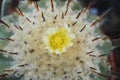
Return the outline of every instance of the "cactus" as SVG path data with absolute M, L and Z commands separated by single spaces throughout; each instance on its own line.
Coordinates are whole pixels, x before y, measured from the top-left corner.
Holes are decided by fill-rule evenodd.
M 76 11 L 72 10 L 72 6 L 77 2 L 74 0 L 67 0 L 65 4 L 61 7 L 58 7 L 55 1 L 51 0 L 47 0 L 46 5 L 47 8 L 42 8 L 38 6 L 38 2 L 37 1 L 33 2 L 30 2 L 29 9 L 32 10 L 28 12 L 26 11 L 22 12 L 19 8 L 16 12 L 19 16 L 18 17 L 18 21 L 14 22 L 6 22 L 6 19 L 1 20 L 1 23 L 5 26 L 8 31 L 12 31 L 13 33 L 12 37 L 6 38 L 1 38 L 2 40 L 9 41 L 9 43 L 2 49 L 0 49 L 4 56 L 8 58 L 10 57 L 14 60 L 11 67 L 7 69 L 4 70 L 4 73 L 8 73 L 6 77 L 11 78 L 9 77 L 13 76 L 17 78 L 20 78 L 20 80 L 95 80 L 99 77 L 108 77 L 105 75 L 101 74 L 101 71 L 99 65 L 102 60 L 104 64 L 104 60 L 101 59 L 101 56 L 104 57 L 100 52 L 100 50 L 95 46 L 99 45 L 103 45 L 104 41 L 103 35 L 99 36 L 98 36 L 96 31 L 95 33 L 95 27 L 98 22 L 102 19 L 98 17 L 96 21 L 90 22 L 88 18 L 87 18 L 89 14 L 88 10 L 91 4 L 86 8 L 80 9 L 82 10 Z M 25 1 L 24 4 L 27 4 L 27 1 Z

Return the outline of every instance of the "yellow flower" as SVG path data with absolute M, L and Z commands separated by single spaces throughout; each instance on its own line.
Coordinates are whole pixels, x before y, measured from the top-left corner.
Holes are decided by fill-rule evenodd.
M 55 26 L 55 28 L 51 28 L 47 30 L 44 41 L 46 43 L 46 47 L 47 46 L 49 51 L 53 53 L 55 52 L 56 54 L 60 54 L 66 51 L 66 47 L 67 48 L 73 45 L 74 44 L 70 41 L 74 38 L 75 38 L 75 35 L 70 33 L 72 31 L 68 28 L 67 24 L 63 24 L 65 25 L 56 28 Z

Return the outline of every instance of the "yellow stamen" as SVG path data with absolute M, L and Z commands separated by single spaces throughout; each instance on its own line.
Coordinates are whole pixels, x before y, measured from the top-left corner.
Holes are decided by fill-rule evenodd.
M 56 33 L 48 35 L 48 41 L 49 39 L 48 43 L 49 47 L 54 51 L 58 50 L 59 51 L 61 52 L 69 43 L 70 42 L 70 38 L 67 33 L 64 27 L 60 27 L 62 28 L 58 28 L 60 29 L 56 31 Z

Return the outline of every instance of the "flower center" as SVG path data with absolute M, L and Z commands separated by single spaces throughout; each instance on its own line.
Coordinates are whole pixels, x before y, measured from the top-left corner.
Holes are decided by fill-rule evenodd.
M 57 50 L 61 52 L 68 44 L 70 42 L 70 38 L 67 33 L 64 27 L 60 27 L 62 28 L 58 28 L 60 29 L 58 30 L 53 34 L 48 35 L 48 44 L 50 48 L 54 51 L 56 51 Z

